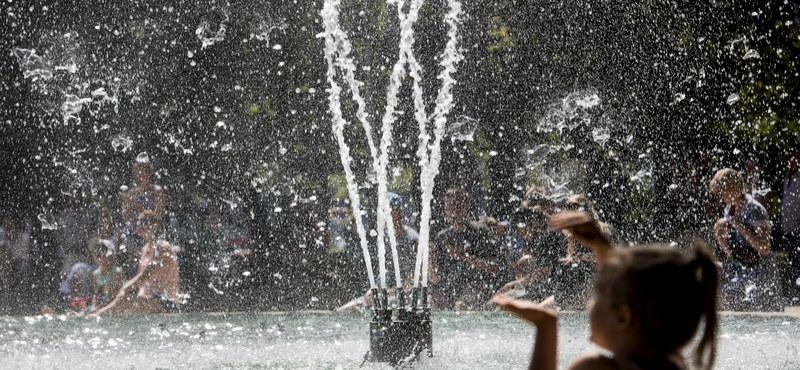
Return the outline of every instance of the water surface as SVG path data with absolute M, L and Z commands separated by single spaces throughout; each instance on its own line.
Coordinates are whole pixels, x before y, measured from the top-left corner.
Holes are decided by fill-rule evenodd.
M 88 318 L 42 317 L 0 318 L 0 369 L 73 369 L 77 367 L 89 369 L 351 369 L 359 366 L 368 348 L 368 316 L 357 314 L 305 313 L 211 315 L 207 314 L 186 314 L 167 316 L 144 316 Z M 524 368 L 528 362 L 534 329 L 503 312 L 465 314 L 434 313 L 434 358 L 423 360 L 420 369 L 503 369 Z M 800 317 L 740 315 L 721 317 L 722 331 L 717 369 L 800 369 L 797 340 L 800 336 Z M 564 313 L 561 318 L 559 344 L 560 367 L 564 367 L 580 353 L 596 350 L 588 341 L 587 318 L 584 313 Z M 363 368 L 390 369 L 388 365 L 367 363 Z

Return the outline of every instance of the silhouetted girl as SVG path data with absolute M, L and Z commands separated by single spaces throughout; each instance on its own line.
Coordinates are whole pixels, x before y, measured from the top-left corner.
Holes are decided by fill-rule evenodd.
M 567 212 L 551 216 L 550 223 L 554 229 L 568 230 L 585 244 L 595 249 L 599 266 L 594 299 L 589 303 L 590 340 L 610 352 L 612 356 L 597 354 L 582 356 L 570 364 L 570 369 L 686 369 L 681 351 L 693 337 L 703 319 L 702 335 L 696 352 L 695 363 L 697 368 L 712 369 L 716 350 L 717 317 L 716 308 L 718 273 L 716 264 L 704 249 L 695 247 L 684 253 L 674 248 L 653 246 L 610 250 L 610 243 L 589 216 L 583 213 Z M 556 369 L 557 316 L 555 312 L 537 303 L 496 296 L 494 302 L 536 326 L 537 330 L 530 369 Z

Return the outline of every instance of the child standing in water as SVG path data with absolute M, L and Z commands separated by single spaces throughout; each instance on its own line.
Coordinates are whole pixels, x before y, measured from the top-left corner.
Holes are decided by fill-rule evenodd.
M 569 231 L 575 237 L 595 250 L 599 267 L 594 298 L 589 305 L 590 340 L 611 353 L 612 357 L 599 354 L 582 356 L 572 363 L 568 369 L 613 369 L 618 370 L 661 369 L 687 369 L 681 351 L 694 335 L 703 318 L 703 332 L 696 351 L 695 366 L 702 369 L 712 369 L 716 350 L 717 317 L 716 308 L 718 277 L 717 267 L 708 253 L 701 248 L 694 248 L 689 255 L 667 247 L 640 247 L 612 250 L 609 242 L 588 215 L 582 213 L 566 212 L 550 217 L 551 228 Z M 530 369 L 557 369 L 557 316 L 555 312 L 537 303 L 497 296 L 492 300 L 500 306 L 536 326 L 537 330 Z

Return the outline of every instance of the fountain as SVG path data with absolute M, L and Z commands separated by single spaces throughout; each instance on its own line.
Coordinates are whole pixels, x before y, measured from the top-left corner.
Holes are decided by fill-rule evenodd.
M 431 203 L 435 177 L 439 172 L 440 148 L 448 116 L 453 104 L 452 91 L 455 82 L 452 77 L 456 64 L 461 57 L 457 49 L 457 28 L 462 7 L 458 1 L 448 1 L 449 11 L 444 18 L 449 27 L 447 45 L 442 54 L 440 84 L 432 117 L 428 117 L 421 87 L 421 67 L 414 54 L 414 29 L 423 1 L 419 0 L 409 2 L 397 1 L 395 5 L 400 25 L 399 55 L 392 70 L 386 99 L 387 103 L 382 121 L 380 147 L 375 147 L 372 128 L 360 90 L 362 83 L 355 78 L 356 64 L 350 54 L 352 47 L 347 35 L 339 25 L 339 1 L 326 1 L 321 13 L 325 29 L 323 36 L 326 42 L 325 55 L 328 66 L 327 78 L 330 85 L 329 94 L 330 110 L 333 116 L 333 128 L 337 141 L 342 164 L 344 168 L 351 205 L 355 215 L 361 214 L 358 186 L 352 173 L 350 151 L 344 137 L 344 128 L 347 123 L 341 113 L 341 89 L 337 82 L 337 67 L 341 72 L 357 105 L 357 116 L 363 128 L 369 148 L 378 189 L 377 196 L 377 243 L 380 289 L 376 286 L 369 254 L 367 237 L 361 218 L 357 216 L 355 220 L 363 252 L 372 293 L 374 318 L 370 325 L 371 347 L 365 359 L 396 364 L 418 356 L 424 348 L 432 356 L 430 309 L 427 303 L 427 280 L 430 232 Z M 419 126 L 419 146 L 417 152 L 421 171 L 422 214 L 410 305 L 406 306 L 393 223 L 387 221 L 391 218 L 387 193 L 387 169 L 392 138 L 401 79 L 407 70 L 413 81 L 415 118 Z M 397 297 L 397 316 L 393 320 L 386 289 L 385 228 L 388 232 L 394 268 Z M 434 123 L 432 144 L 427 126 L 429 120 Z

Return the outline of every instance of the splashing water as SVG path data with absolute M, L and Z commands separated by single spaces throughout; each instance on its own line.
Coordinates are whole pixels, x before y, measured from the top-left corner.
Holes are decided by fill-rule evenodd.
M 452 124 L 448 126 L 446 135 L 451 137 L 451 140 L 456 141 L 474 141 L 474 135 L 478 127 L 479 121 L 476 119 L 462 115 L 457 118 Z
M 62 104 L 61 108 L 63 115 L 63 120 L 65 125 L 69 124 L 70 120 L 74 120 L 79 125 L 82 121 L 79 115 L 82 110 L 84 105 L 92 102 L 92 98 L 81 98 L 72 94 L 68 94 L 65 96 L 65 100 Z
M 344 128 L 346 124 L 341 108 L 340 94 L 342 89 L 336 81 L 336 65 L 341 64 L 341 60 L 346 59 L 350 49 L 349 42 L 343 39 L 344 34 L 340 29 L 337 22 L 339 15 L 339 1 L 330 1 L 325 1 L 321 14 L 325 31 L 321 36 L 325 38 L 325 58 L 328 66 L 327 73 L 327 80 L 330 85 L 329 91 L 329 108 L 332 115 L 332 125 L 339 149 L 340 159 L 345 171 L 345 175 L 350 202 L 367 270 L 368 277 L 371 289 L 375 289 L 376 285 L 368 247 L 368 242 L 362 218 L 363 212 L 361 208 L 357 184 L 350 164 L 352 160 L 349 148 L 344 139 Z M 354 98 L 358 97 L 357 90 L 353 92 Z M 334 61 L 334 57 L 338 54 L 340 58 Z
M 39 55 L 36 54 L 36 50 L 31 49 L 13 48 L 13 53 L 23 71 L 23 76 L 26 78 L 30 78 L 34 81 L 39 79 L 46 80 L 53 78 L 53 70 L 49 64 Z
M 460 21 L 461 9 L 460 1 L 448 0 L 449 10 L 444 19 L 448 26 L 448 40 L 440 64 L 442 70 L 437 77 L 442 81 L 436 100 L 436 104 L 433 115 L 434 127 L 434 142 L 428 153 L 427 145 L 429 138 L 425 125 L 425 121 L 417 118 L 420 128 L 420 144 L 417 152 L 420 159 L 421 168 L 422 208 L 417 260 L 415 264 L 414 286 L 417 287 L 419 283 L 426 288 L 428 280 L 429 250 L 431 207 L 432 196 L 435 178 L 438 173 L 441 159 L 440 145 L 445 132 L 446 117 L 453 105 L 453 98 L 452 89 L 456 82 L 451 75 L 455 72 L 456 65 L 463 57 L 457 47 L 457 32 Z M 415 106 L 418 98 L 415 97 Z
M 136 160 L 137 163 L 146 163 L 150 162 L 149 154 L 146 152 L 142 152 L 137 155 Z
M 113 138 L 111 142 L 112 147 L 115 151 L 119 151 L 126 152 L 131 149 L 133 144 L 133 140 L 124 136 L 120 135 Z
M 270 44 L 270 36 L 272 32 L 277 30 L 282 31 L 285 36 L 286 31 L 281 24 L 273 24 L 267 21 L 261 21 L 258 26 L 256 32 L 252 33 L 250 39 L 255 38 L 256 40 L 265 42 L 268 47 Z
M 591 108 L 596 106 L 600 104 L 600 98 L 596 93 L 592 93 L 584 96 L 577 95 L 574 104 L 585 109 Z M 569 102 L 568 98 L 565 102 Z
M 50 213 L 42 213 L 37 215 L 37 219 L 41 222 L 41 226 L 43 230 L 58 230 L 58 223 L 55 216 Z
M 753 49 L 751 49 L 747 51 L 743 58 L 744 59 L 759 59 L 760 57 L 760 55 L 757 50 Z
M 589 126 L 592 124 L 592 118 L 588 111 L 600 105 L 601 101 L 597 93 L 593 92 L 578 91 L 568 94 L 561 102 L 561 104 L 554 106 L 548 111 L 540 121 L 537 127 L 537 131 L 547 133 L 557 130 L 561 133 L 566 130 L 571 131 L 582 125 Z
M 211 46 L 218 42 L 224 41 L 227 30 L 227 24 L 230 20 L 228 11 L 223 8 L 215 7 L 213 10 L 214 15 L 222 18 L 216 30 L 212 29 L 209 20 L 202 20 L 195 31 L 196 36 L 201 43 L 201 49 Z
M 592 130 L 592 136 L 594 141 L 601 145 L 605 145 L 611 137 L 610 129 L 607 127 L 599 127 L 601 128 L 596 128 Z
M 602 100 L 596 92 L 590 91 L 576 91 L 569 94 L 558 103 L 553 105 L 538 122 L 537 131 L 543 133 L 549 133 L 556 131 L 560 134 L 574 132 L 590 135 L 591 140 L 601 146 L 605 146 L 612 138 L 611 129 L 604 116 L 598 116 L 599 110 Z M 566 142 L 561 144 L 541 144 L 527 151 L 526 156 L 525 168 L 519 172 L 517 177 L 527 176 L 529 180 L 545 188 L 548 192 L 548 197 L 555 201 L 563 200 L 575 193 L 572 188 L 574 180 L 580 177 L 580 165 L 576 163 L 563 162 L 561 154 L 565 154 L 575 148 L 574 144 Z M 576 131 L 579 127 L 586 130 Z
M 738 94 L 734 93 L 732 93 L 727 97 L 726 102 L 729 105 L 734 105 L 740 101 L 740 98 Z
M 101 87 L 96 89 L 91 92 L 93 103 L 97 104 L 101 106 L 107 103 L 113 104 L 115 113 L 118 113 L 119 101 L 117 97 L 117 91 L 112 95 L 109 94 L 104 87 Z M 118 90 L 118 86 L 117 86 L 115 90 Z

